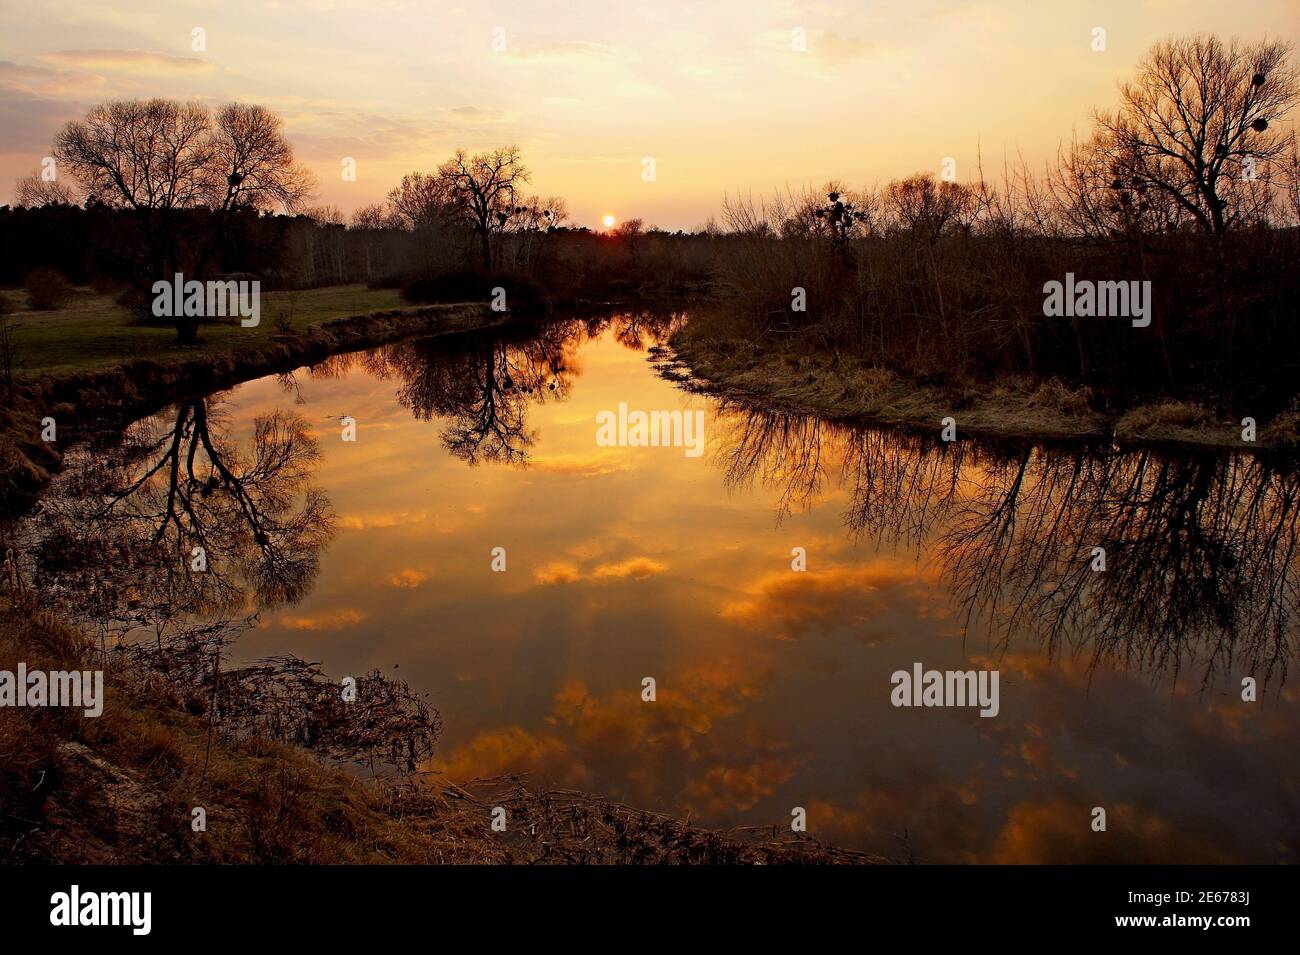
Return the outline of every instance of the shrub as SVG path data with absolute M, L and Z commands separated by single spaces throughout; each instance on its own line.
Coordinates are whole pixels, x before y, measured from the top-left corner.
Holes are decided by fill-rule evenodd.
M 25 287 L 28 293 L 31 306 L 34 310 L 46 311 L 59 309 L 65 304 L 71 293 L 71 287 L 61 273 L 49 268 L 42 268 L 34 271 L 27 276 Z
M 172 319 L 161 319 L 153 315 L 152 306 L 152 295 L 145 289 L 137 285 L 127 284 L 115 297 L 114 301 L 119 305 L 127 309 L 134 323 L 147 325 L 166 324 L 171 324 Z

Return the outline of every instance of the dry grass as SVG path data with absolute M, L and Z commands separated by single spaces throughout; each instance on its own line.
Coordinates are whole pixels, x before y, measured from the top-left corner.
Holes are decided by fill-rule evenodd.
M 1300 411 L 1294 410 L 1289 410 L 1276 416 L 1264 430 L 1262 441 L 1271 445 L 1293 449 L 1300 447 Z
M 1173 442 L 1186 443 L 1209 430 L 1217 427 L 1213 414 L 1201 404 L 1188 401 L 1167 400 L 1159 403 L 1140 406 L 1125 413 L 1115 424 L 1116 435 L 1122 440 L 1132 441 Z
M 1112 437 L 1123 442 L 1243 449 L 1292 446 L 1300 442 L 1300 413 L 1285 413 L 1260 430 L 1255 445 L 1242 443 L 1240 424 L 1220 420 L 1200 403 L 1171 401 L 1134 407 L 1122 415 L 1097 411 L 1088 388 L 1073 388 L 1056 379 L 1038 382 L 1026 377 L 1008 377 L 995 384 L 980 384 L 958 376 L 940 381 L 917 380 L 868 363 L 850 353 L 821 351 L 807 335 L 760 340 L 724 337 L 706 322 L 684 327 L 658 355 L 662 375 L 696 391 L 737 399 L 752 405 L 815 414 L 831 419 L 895 425 L 937 432 L 944 417 L 955 417 L 959 434 L 1046 439 L 1095 439 Z
M 787 410 L 815 413 L 832 419 L 879 423 L 938 430 L 944 417 L 954 416 L 960 433 L 1017 436 L 1093 438 L 1105 433 L 1106 418 L 1088 408 L 1086 393 L 1071 390 L 1057 382 L 1039 384 L 1018 380 L 984 390 L 968 383 L 928 384 L 912 380 L 887 369 L 874 367 L 845 354 L 805 353 L 790 345 L 763 352 L 752 344 L 689 335 L 689 330 L 671 339 L 672 353 L 661 352 L 663 374 L 697 390 Z

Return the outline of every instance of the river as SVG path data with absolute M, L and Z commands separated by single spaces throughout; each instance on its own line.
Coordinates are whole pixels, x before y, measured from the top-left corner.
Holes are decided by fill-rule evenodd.
M 787 824 L 802 807 L 812 835 L 848 846 L 929 862 L 1295 862 L 1300 851 L 1300 718 L 1286 668 L 1295 648 L 1300 474 L 1254 457 L 986 443 L 867 429 L 751 409 L 692 393 L 662 376 L 649 351 L 681 317 L 621 316 L 562 322 L 532 336 L 409 341 L 255 381 L 171 408 L 76 451 L 24 532 L 30 540 L 85 535 L 86 560 L 43 568 L 34 579 L 101 635 L 137 640 L 202 618 L 250 616 L 234 652 L 245 661 L 289 652 L 318 662 L 334 678 L 376 670 L 406 681 L 440 711 L 444 732 L 427 770 L 458 780 L 526 772 L 531 785 L 579 789 L 715 827 Z M 600 444 L 597 417 L 620 408 L 704 413 L 704 450 Z M 923 670 L 998 672 L 996 715 L 972 706 L 896 706 L 894 673 Z M 139 540 L 189 553 L 200 540 L 210 568 L 197 577 L 152 565 Z M 1243 700 L 1243 679 L 1255 680 L 1255 700 Z

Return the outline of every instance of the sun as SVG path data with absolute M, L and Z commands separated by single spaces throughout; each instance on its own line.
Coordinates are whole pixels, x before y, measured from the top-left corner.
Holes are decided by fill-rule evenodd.
M 602 220 L 603 224 L 606 228 L 612 228 L 616 221 L 615 217 L 611 214 L 605 214 Z

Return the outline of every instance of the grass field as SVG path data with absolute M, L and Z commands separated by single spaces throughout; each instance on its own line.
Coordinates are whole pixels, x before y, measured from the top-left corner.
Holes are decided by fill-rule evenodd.
M 137 324 L 126 309 L 116 303 L 114 294 L 100 294 L 89 288 L 77 287 L 64 307 L 54 311 L 32 311 L 25 291 L 21 289 L 0 289 L 15 309 L 9 318 L 13 333 L 15 375 L 58 374 L 108 367 L 134 358 L 166 359 L 201 355 L 204 351 L 221 351 L 266 340 L 285 331 L 300 332 L 316 324 L 343 317 L 405 307 L 397 290 L 372 290 L 361 284 L 263 294 L 259 326 L 244 329 L 235 321 L 202 325 L 199 345 L 187 347 L 177 344 L 174 327 Z

